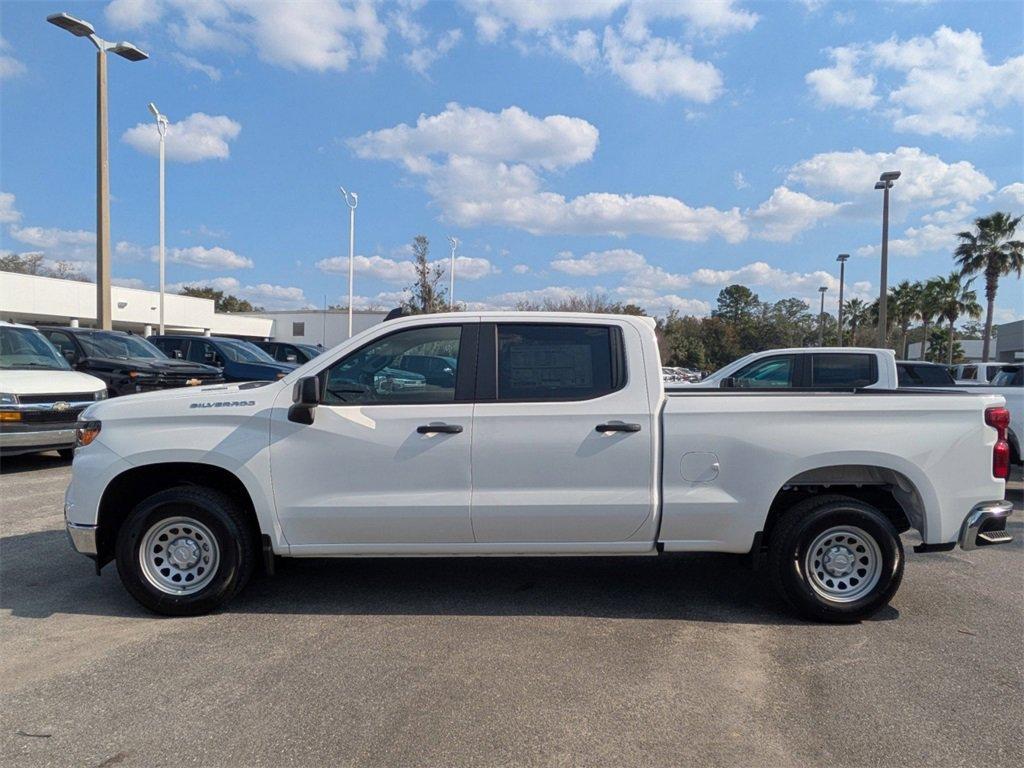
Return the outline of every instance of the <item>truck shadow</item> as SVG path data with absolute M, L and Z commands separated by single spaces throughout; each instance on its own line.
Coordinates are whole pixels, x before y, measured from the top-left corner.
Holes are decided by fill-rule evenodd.
M 276 576 L 257 575 L 246 589 L 222 613 L 325 615 L 571 616 L 619 619 L 653 619 L 769 625 L 800 623 L 771 591 L 764 572 L 753 571 L 745 558 L 731 555 L 691 554 L 654 557 L 355 559 L 278 559 Z M 18 617 L 43 619 L 57 613 L 118 617 L 153 618 L 126 594 L 112 564 L 97 579 L 90 562 L 70 551 L 64 531 L 53 530 L 0 538 L 0 607 Z M 898 618 L 897 610 L 888 607 L 873 620 Z

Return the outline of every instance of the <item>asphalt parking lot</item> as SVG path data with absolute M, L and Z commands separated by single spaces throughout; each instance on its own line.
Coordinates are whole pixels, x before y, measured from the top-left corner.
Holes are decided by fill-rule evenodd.
M 1014 544 L 988 550 L 921 555 L 910 552 L 903 585 L 890 609 L 858 626 L 806 624 L 785 614 L 761 577 L 737 557 L 705 555 L 650 558 L 355 560 L 286 561 L 273 579 L 260 576 L 226 612 L 201 618 L 171 619 L 150 616 L 125 594 L 111 565 L 97 579 L 88 560 L 71 552 L 62 529 L 61 501 L 71 468 L 54 455 L 4 459 L 0 507 L 0 764 L 76 766 L 376 766 L 407 765 L 624 766 L 685 765 L 788 766 L 1016 766 L 1024 763 L 1024 556 L 1020 474 L 1012 484 Z

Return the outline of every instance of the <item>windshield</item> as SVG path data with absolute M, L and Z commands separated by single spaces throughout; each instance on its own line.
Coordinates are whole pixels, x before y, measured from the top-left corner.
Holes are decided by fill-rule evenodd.
M 40 333 L 36 329 L 0 326 L 0 369 L 29 369 L 70 370 L 70 365 L 52 344 Z
M 1017 367 L 1010 367 L 1001 369 L 992 380 L 992 385 L 998 387 L 1018 386 L 1024 383 L 1021 372 L 1023 368 Z
M 317 356 L 323 352 L 323 350 L 316 347 L 316 346 L 305 344 L 296 344 L 295 346 L 300 349 L 312 358 Z
M 243 341 L 222 339 L 217 342 L 218 349 L 233 362 L 272 364 L 276 365 L 280 364 L 265 352 L 251 343 Z
M 85 349 L 88 356 L 126 359 L 131 358 L 166 359 L 165 355 L 151 343 L 140 337 L 128 334 L 96 332 L 78 334 L 78 338 Z

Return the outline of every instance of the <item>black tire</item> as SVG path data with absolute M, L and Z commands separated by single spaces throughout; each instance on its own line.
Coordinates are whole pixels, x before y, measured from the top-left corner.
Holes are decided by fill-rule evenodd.
M 870 616 L 889 603 L 901 584 L 905 559 L 901 540 L 893 524 L 877 509 L 861 501 L 841 495 L 822 495 L 803 501 L 783 513 L 772 531 L 768 546 L 769 570 L 773 586 L 791 607 L 803 617 L 817 621 L 841 623 L 858 621 Z M 831 590 L 825 588 L 831 574 L 814 565 L 820 561 L 806 560 L 808 550 L 825 531 L 844 526 L 859 530 L 870 538 L 877 547 L 877 552 L 867 554 L 873 564 L 872 574 L 877 573 L 877 582 L 855 600 L 827 593 L 840 589 L 841 578 L 836 578 Z M 822 578 L 817 578 L 804 567 L 806 561 Z M 850 576 L 856 585 L 859 572 L 851 572 Z M 859 556 L 860 550 L 850 550 Z
M 58 449 L 57 451 L 61 459 L 67 461 L 72 461 L 74 454 L 74 448 L 66 448 L 64 449 Z
M 157 613 L 174 616 L 188 616 L 205 614 L 225 604 L 243 588 L 251 577 L 258 559 L 255 534 L 244 512 L 232 498 L 212 489 L 194 486 L 180 486 L 156 493 L 139 503 L 129 515 L 118 532 L 116 544 L 116 560 L 118 573 L 127 591 L 146 608 Z M 182 595 L 170 594 L 154 585 L 143 569 L 140 551 L 148 531 L 161 522 L 177 517 L 187 517 L 201 524 L 215 538 L 218 555 L 215 573 L 206 576 L 206 584 L 196 592 Z

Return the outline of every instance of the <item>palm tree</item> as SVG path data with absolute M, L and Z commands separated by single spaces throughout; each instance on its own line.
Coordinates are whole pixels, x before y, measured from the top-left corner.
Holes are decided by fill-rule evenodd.
M 894 319 L 901 331 L 901 358 L 906 360 L 909 329 L 910 325 L 919 315 L 919 305 L 923 288 L 920 282 L 912 282 L 905 280 L 890 290 L 889 303 L 892 308 Z
M 942 278 L 931 278 L 922 285 L 917 306 L 917 315 L 921 320 L 923 325 L 922 346 L 919 360 L 926 360 L 927 345 L 929 338 L 929 331 L 932 321 L 940 314 L 939 291 L 939 283 Z
M 953 350 L 955 343 L 955 323 L 960 316 L 966 315 L 975 319 L 980 317 L 982 309 L 977 300 L 977 292 L 971 288 L 973 278 L 964 282 L 961 272 L 954 271 L 946 278 L 935 278 L 934 285 L 939 318 L 949 323 L 948 358 L 947 362 L 951 365 L 953 361 Z
M 867 321 L 869 316 L 868 312 L 868 308 L 862 300 L 854 298 L 845 302 L 844 313 L 844 320 L 848 321 L 850 326 L 851 332 L 850 336 L 853 345 L 856 345 L 856 336 L 858 327 Z
M 1012 239 L 1024 216 L 1012 217 L 1010 213 L 996 212 L 988 216 L 975 219 L 975 232 L 964 231 L 956 234 L 960 242 L 955 251 L 955 259 L 964 276 L 983 273 L 985 278 L 985 294 L 987 302 L 982 358 L 985 363 L 989 360 L 994 304 L 998 288 L 999 278 L 1015 271 L 1019 279 L 1024 269 L 1024 241 Z

